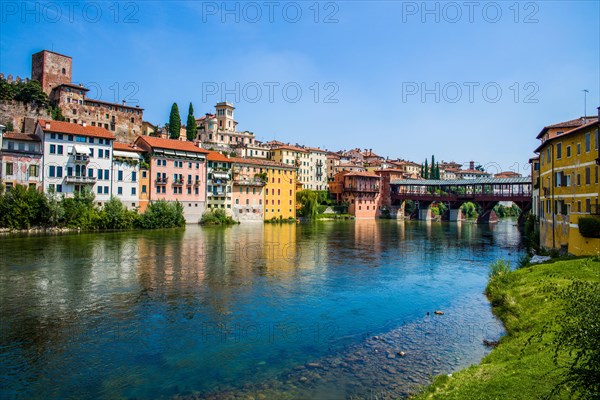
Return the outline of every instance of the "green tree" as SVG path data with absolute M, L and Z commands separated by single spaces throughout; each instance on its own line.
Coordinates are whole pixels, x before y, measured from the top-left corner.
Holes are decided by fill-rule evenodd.
M 296 193 L 296 200 L 302 207 L 301 211 L 303 216 L 309 219 L 314 219 L 318 213 L 319 207 L 319 197 L 317 192 L 310 190 L 302 190 Z
M 49 112 L 52 119 L 52 120 L 61 121 L 65 121 L 65 118 L 62 113 L 61 109 L 57 106 L 52 106 L 52 104 L 49 108 Z
M 187 119 L 186 130 L 186 134 L 187 140 L 192 141 L 196 139 L 197 135 L 197 127 L 196 120 L 194 116 L 194 111 L 192 103 L 190 102 Z
M 14 99 L 20 101 L 24 103 L 34 103 L 39 106 L 46 108 L 49 104 L 49 100 L 47 95 L 43 92 L 41 84 L 36 81 L 32 80 L 26 83 L 21 83 L 17 93 L 15 94 Z
M 435 158 L 433 154 L 431 157 L 431 168 L 429 176 L 430 176 L 430 179 L 438 179 L 436 178 L 435 167 Z
M 177 103 L 173 103 L 170 114 L 169 121 L 169 137 L 172 139 L 178 139 L 180 136 L 181 120 L 178 108 Z
M 424 179 L 428 179 L 429 177 L 429 171 L 428 162 L 426 158 L 425 163 L 424 169 L 425 171 L 425 175 L 423 177 Z

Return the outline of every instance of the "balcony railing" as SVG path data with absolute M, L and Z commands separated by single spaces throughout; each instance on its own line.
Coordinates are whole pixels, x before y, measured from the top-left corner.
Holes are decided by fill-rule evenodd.
M 379 185 L 368 186 L 358 185 L 359 186 L 352 185 L 348 185 L 344 187 L 345 192 L 346 191 L 363 192 L 377 192 L 381 191 Z
M 183 181 L 182 179 L 177 179 L 173 181 L 173 186 L 182 186 L 184 182 Z
M 162 177 L 164 178 L 157 178 L 155 182 L 156 182 L 156 185 L 166 185 L 168 181 L 168 178 L 166 177 Z
M 234 185 L 241 186 L 263 186 L 266 184 L 263 180 L 259 179 L 236 179 L 233 181 Z
M 93 177 L 83 176 L 66 176 L 65 180 L 67 184 L 92 184 L 96 183 L 97 178 Z
M 88 163 L 90 160 L 90 156 L 88 155 L 81 154 L 77 154 L 73 156 L 73 159 L 75 163 Z

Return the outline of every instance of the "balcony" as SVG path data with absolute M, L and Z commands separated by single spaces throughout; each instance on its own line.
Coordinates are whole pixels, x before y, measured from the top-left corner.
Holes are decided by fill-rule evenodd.
M 379 185 L 360 185 L 356 186 L 350 185 L 348 185 L 344 187 L 345 192 L 346 191 L 357 192 L 378 192 L 381 190 L 380 189 Z
M 157 178 L 155 182 L 157 186 L 158 185 L 166 185 L 168 181 L 168 179 L 167 177 L 163 177 L 161 178 Z
M 97 179 L 95 177 L 79 176 L 67 176 L 64 181 L 68 184 L 95 184 Z
M 173 181 L 173 186 L 183 186 L 184 183 L 182 179 L 177 179 Z
M 320 161 L 317 161 L 316 166 L 317 167 L 322 167 L 323 165 L 322 161 L 318 160 Z
M 259 179 L 236 179 L 233 181 L 234 185 L 241 186 L 265 186 L 266 184 L 263 180 Z
M 76 154 L 74 155 L 73 156 L 73 162 L 79 164 L 85 164 L 89 163 L 90 159 L 90 156 L 85 154 Z

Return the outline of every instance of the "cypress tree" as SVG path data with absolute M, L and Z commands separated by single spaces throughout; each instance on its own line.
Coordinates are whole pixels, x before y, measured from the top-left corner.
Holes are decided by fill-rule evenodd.
M 434 155 L 432 155 L 431 160 L 431 170 L 430 175 L 431 179 L 436 179 L 435 166 L 435 159 Z
M 196 139 L 197 133 L 197 129 L 196 120 L 195 120 L 193 107 L 191 101 L 190 103 L 188 113 L 186 128 L 186 136 L 188 141 L 192 141 Z
M 423 176 L 423 178 L 428 179 L 429 177 L 429 172 L 428 161 L 426 158 L 425 163 L 425 176 Z
M 178 108 L 177 103 L 173 103 L 170 114 L 169 121 L 169 137 L 172 139 L 178 139 L 180 136 L 181 120 Z

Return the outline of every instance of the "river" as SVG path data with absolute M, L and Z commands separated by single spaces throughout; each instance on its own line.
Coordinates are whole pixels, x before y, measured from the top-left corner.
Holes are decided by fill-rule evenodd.
M 523 251 L 520 233 L 512 219 L 493 225 L 380 220 L 327 222 L 308 224 L 245 224 L 229 227 L 188 226 L 185 230 L 144 231 L 35 236 L 0 236 L 0 386 L 4 398 L 171 398 L 178 396 L 193 398 L 391 398 L 407 395 L 439 373 L 448 373 L 480 361 L 488 351 L 482 339 L 496 340 L 504 333 L 483 294 L 490 262 L 502 257 L 515 265 Z

